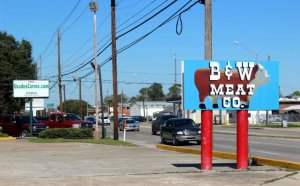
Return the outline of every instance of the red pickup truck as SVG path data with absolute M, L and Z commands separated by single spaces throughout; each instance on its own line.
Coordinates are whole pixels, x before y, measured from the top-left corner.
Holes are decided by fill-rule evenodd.
M 21 138 L 28 137 L 30 132 L 29 133 L 30 129 L 29 125 L 30 121 L 30 116 L 26 115 L 7 114 L 5 115 L 0 115 L 0 132 L 6 133 L 9 135 L 16 136 L 20 136 Z M 48 126 L 42 123 L 41 123 L 33 117 L 32 120 L 33 131 L 33 135 L 37 135 L 43 130 L 47 129 L 49 127 Z
M 82 120 L 80 117 L 75 114 L 71 113 L 64 114 L 60 113 L 54 113 L 49 116 L 41 118 L 42 117 L 37 118 L 39 121 L 45 124 L 51 128 L 93 128 L 93 123 L 86 121 Z

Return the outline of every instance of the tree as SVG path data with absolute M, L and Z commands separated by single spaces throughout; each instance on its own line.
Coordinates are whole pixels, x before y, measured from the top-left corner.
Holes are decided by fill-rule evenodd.
M 292 93 L 291 96 L 300 96 L 300 91 L 296 91 Z
M 0 83 L 0 113 L 11 113 L 15 111 L 19 111 L 24 108 L 25 103 L 25 99 L 21 99 L 13 98 L 13 80 L 32 80 L 36 79 L 36 64 L 33 64 L 32 53 L 32 48 L 31 43 L 23 39 L 19 42 L 11 35 L 9 35 L 5 32 L 0 32 L 0 78 L 1 76 Z
M 167 95 L 168 98 L 180 98 L 181 96 L 181 85 L 179 84 L 176 84 L 172 85 L 169 89 L 169 93 Z
M 161 101 L 165 99 L 165 96 L 162 89 L 162 85 L 159 83 L 155 83 L 155 81 L 152 85 L 147 88 L 141 88 L 139 91 L 140 95 L 136 96 L 136 100 L 138 101 L 142 101 L 146 99 L 153 101 Z
M 69 113 L 74 113 L 78 115 L 80 114 L 80 102 L 79 100 L 71 99 L 70 100 L 66 100 L 66 101 L 62 103 L 64 109 L 66 105 L 66 112 Z M 86 102 L 87 101 L 82 100 L 82 105 L 83 115 L 85 115 L 87 106 L 89 107 L 87 108 L 89 108 L 93 107 Z M 57 108 L 59 111 L 59 106 Z
M 148 95 L 150 100 L 155 101 L 163 101 L 165 98 L 165 96 L 163 92 L 162 85 L 159 83 L 153 83 L 149 88 Z

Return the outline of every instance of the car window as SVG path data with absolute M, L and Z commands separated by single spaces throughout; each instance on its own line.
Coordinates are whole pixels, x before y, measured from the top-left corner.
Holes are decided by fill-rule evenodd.
M 75 114 L 68 114 L 64 115 L 67 121 L 81 120 L 81 118 Z
M 130 119 L 129 121 L 127 118 L 126 123 L 135 123 L 135 121 Z
M 192 120 L 176 120 L 178 121 L 174 121 L 174 126 L 176 127 L 191 126 L 196 126 L 194 121 Z

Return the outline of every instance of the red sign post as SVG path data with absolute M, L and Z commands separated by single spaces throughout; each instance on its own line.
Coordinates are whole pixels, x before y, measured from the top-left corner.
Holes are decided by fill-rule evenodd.
M 237 155 L 237 169 L 247 169 L 248 167 L 248 111 L 246 110 L 238 110 L 237 113 Z
M 201 113 L 201 137 L 201 169 L 204 170 L 212 170 L 212 111 L 210 110 L 202 110 Z

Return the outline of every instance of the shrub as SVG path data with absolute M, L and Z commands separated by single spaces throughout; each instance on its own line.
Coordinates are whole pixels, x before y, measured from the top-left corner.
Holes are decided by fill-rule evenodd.
M 0 137 L 8 137 L 8 135 L 4 133 L 1 133 L 0 131 Z
M 93 136 L 92 129 L 88 129 L 66 128 L 53 128 L 51 129 L 47 129 L 39 133 L 39 137 L 42 138 L 56 138 L 73 139 L 81 139 L 92 138 Z

